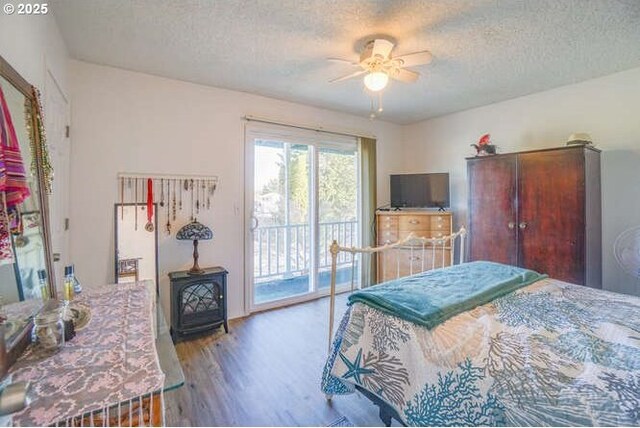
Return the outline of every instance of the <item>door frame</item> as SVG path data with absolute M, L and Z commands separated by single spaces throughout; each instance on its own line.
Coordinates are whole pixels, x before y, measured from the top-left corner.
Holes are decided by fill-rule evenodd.
M 319 290 L 316 283 L 318 270 L 319 250 L 316 240 L 319 235 L 319 206 L 318 202 L 319 180 L 317 172 L 319 164 L 319 152 L 321 148 L 329 147 L 344 148 L 352 144 L 355 149 L 357 158 L 357 183 L 360 184 L 360 160 L 358 155 L 359 149 L 356 138 L 330 134 L 317 131 L 303 130 L 284 125 L 244 122 L 244 211 L 243 215 L 244 223 L 243 229 L 244 241 L 244 315 L 313 300 L 330 294 L 330 287 Z M 256 305 L 253 300 L 253 271 L 254 265 L 253 242 L 254 181 L 255 157 L 255 138 L 263 138 L 267 136 L 292 144 L 301 144 L 309 146 L 310 150 L 309 209 L 311 216 L 309 226 L 314 228 L 314 232 L 310 234 L 310 284 L 313 291 Z M 361 223 L 360 191 L 357 191 L 357 220 Z M 337 294 L 351 289 L 350 284 L 336 288 Z M 357 227 L 359 243 L 362 239 L 361 227 Z M 359 270 L 356 277 L 360 280 Z

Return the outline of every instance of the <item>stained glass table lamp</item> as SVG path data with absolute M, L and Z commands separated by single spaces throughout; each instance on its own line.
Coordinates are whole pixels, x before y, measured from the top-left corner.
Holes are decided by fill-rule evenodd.
M 176 235 L 176 239 L 181 240 L 189 240 L 193 241 L 193 259 L 194 263 L 188 273 L 196 275 L 204 272 L 205 271 L 198 266 L 198 240 L 211 240 L 213 237 L 213 233 L 210 228 L 194 220 L 181 228 Z

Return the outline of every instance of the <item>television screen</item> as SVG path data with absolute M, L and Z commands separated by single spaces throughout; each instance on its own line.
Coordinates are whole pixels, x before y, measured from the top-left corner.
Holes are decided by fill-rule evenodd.
M 449 173 L 426 173 L 424 174 L 399 174 L 390 176 L 390 192 L 391 206 L 394 208 L 447 208 L 450 206 L 449 183 Z

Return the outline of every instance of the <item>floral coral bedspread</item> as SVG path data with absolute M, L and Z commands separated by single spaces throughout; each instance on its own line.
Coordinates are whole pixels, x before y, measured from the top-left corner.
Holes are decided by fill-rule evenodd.
M 545 278 L 533 284 L 452 318 L 430 330 L 358 303 L 349 307 L 339 327 L 323 374 L 322 389 L 327 395 L 352 393 L 356 384 L 373 393 L 390 405 L 407 425 L 446 426 L 456 425 L 471 426 L 486 425 L 533 426 L 594 425 L 603 426 L 640 425 L 640 298 L 598 290 Z

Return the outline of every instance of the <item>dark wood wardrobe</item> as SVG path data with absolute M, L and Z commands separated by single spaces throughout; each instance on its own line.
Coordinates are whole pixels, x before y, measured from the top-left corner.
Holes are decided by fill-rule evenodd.
M 493 261 L 532 269 L 556 279 L 601 289 L 602 281 L 600 150 L 588 147 L 564 147 L 552 149 L 467 158 L 468 177 L 469 249 L 469 259 Z

